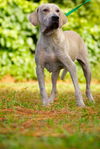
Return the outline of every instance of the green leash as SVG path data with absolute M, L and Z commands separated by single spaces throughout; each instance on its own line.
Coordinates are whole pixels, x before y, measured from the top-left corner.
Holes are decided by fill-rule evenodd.
M 67 13 L 64 14 L 67 16 L 68 16 L 72 13 L 78 9 L 83 5 L 92 0 L 87 0 L 81 4 Z

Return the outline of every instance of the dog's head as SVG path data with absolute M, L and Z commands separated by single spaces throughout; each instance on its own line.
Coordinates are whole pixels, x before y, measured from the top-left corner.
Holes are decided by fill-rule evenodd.
M 57 5 L 53 4 L 41 4 L 43 5 L 39 6 L 37 10 L 31 14 L 30 13 L 29 19 L 32 24 L 36 26 L 36 25 L 40 25 L 41 27 L 41 32 L 47 33 L 61 27 L 67 22 L 67 18 L 60 9 Z

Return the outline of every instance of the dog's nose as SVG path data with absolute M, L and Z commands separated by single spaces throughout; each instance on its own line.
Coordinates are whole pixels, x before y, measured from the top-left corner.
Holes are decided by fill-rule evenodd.
M 58 21 L 59 19 L 59 17 L 55 15 L 53 16 L 52 17 L 52 21 Z

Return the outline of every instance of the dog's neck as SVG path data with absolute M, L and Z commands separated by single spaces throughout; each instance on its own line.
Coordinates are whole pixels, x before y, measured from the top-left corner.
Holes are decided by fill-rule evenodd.
M 60 36 L 64 34 L 62 34 L 63 30 L 61 28 L 57 28 L 59 29 L 56 29 L 50 32 L 46 33 L 41 33 L 42 38 L 44 39 L 51 40 L 59 44 L 60 41 L 61 43 L 64 39 L 64 36 Z
M 52 30 L 48 32 L 42 32 L 42 35 L 48 37 L 58 36 L 59 32 L 61 32 L 63 30 L 59 28 Z

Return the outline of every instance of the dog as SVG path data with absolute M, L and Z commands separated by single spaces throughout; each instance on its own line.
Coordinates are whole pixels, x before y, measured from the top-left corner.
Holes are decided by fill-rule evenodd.
M 46 4 L 43 4 L 37 8 L 35 12 L 31 13 L 29 16 L 29 21 L 35 26 L 39 25 L 40 27 L 40 37 L 37 43 L 37 46 L 35 54 L 36 67 L 36 71 L 39 84 L 40 92 L 42 99 L 43 106 L 44 105 L 48 105 L 53 102 L 56 95 L 56 84 L 59 73 L 62 68 L 63 70 L 62 79 L 63 79 L 67 71 L 70 73 L 75 90 L 76 102 L 78 106 L 82 106 L 83 107 L 85 106 L 79 86 L 76 71 L 76 66 L 74 62 L 76 60 L 79 62 L 83 70 L 86 81 L 86 95 L 90 101 L 94 102 L 94 100 L 90 90 L 91 74 L 87 57 L 88 55 L 86 47 L 83 40 L 82 39 L 76 32 L 72 31 L 64 31 L 60 28 L 66 23 L 67 23 L 67 18 L 57 5 L 50 3 Z M 45 87 L 44 74 L 44 68 L 45 68 L 50 72 L 52 72 L 52 89 L 50 97 L 48 98 Z

